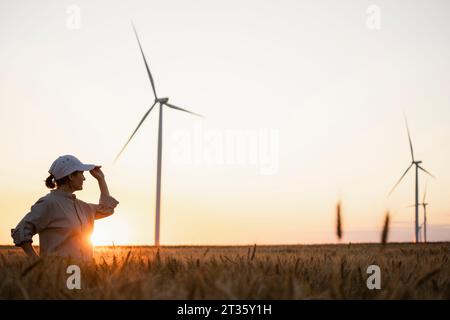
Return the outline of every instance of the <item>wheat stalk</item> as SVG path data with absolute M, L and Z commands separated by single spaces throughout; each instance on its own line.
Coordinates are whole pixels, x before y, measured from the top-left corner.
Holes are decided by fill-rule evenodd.
M 387 241 L 389 230 L 389 223 L 390 219 L 389 212 L 387 212 L 385 218 L 382 234 L 381 238 L 381 242 L 384 246 L 387 242 Z
M 256 243 L 254 246 L 250 260 L 253 260 L 255 256 L 256 252 Z
M 336 230 L 338 239 L 341 240 L 342 236 L 342 228 L 341 211 L 341 202 L 339 201 L 336 206 L 337 217 Z

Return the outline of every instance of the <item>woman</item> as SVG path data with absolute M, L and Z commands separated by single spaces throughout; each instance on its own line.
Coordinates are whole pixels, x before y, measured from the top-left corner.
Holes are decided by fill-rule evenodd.
M 50 175 L 45 182 L 46 186 L 51 189 L 56 188 L 36 202 L 12 232 L 12 237 L 16 246 L 20 246 L 30 258 L 38 256 L 32 246 L 32 238 L 35 234 L 39 234 L 40 250 L 40 255 L 53 255 L 70 257 L 87 261 L 92 259 L 93 251 L 90 239 L 94 225 L 94 220 L 106 217 L 113 213 L 119 201 L 110 196 L 104 175 L 99 166 L 83 163 L 72 155 L 64 155 L 55 160 L 49 170 Z M 85 178 L 83 172 L 88 171 L 98 182 L 101 194 L 99 204 L 90 204 L 76 198 L 74 192 L 82 189 Z

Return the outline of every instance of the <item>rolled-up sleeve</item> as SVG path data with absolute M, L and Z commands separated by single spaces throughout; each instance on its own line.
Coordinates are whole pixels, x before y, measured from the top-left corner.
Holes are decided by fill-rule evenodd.
M 113 214 L 115 208 L 119 203 L 115 198 L 109 195 L 101 195 L 99 200 L 99 204 L 90 204 L 90 205 L 94 212 L 94 218 L 96 219 L 100 219 L 109 216 Z
M 12 230 L 11 235 L 16 246 L 20 246 L 22 244 L 26 242 L 33 242 L 32 239 L 34 235 L 38 233 L 46 227 L 51 219 L 49 210 L 48 209 L 49 205 L 48 200 L 43 197 L 36 202 L 30 209 L 30 210 L 22 219 L 16 227 L 16 228 Z

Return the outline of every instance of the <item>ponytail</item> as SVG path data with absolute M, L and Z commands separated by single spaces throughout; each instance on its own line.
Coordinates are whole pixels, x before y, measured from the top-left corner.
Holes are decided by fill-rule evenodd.
M 55 183 L 55 179 L 53 175 L 51 174 L 50 174 L 45 181 L 45 185 L 50 189 L 54 189 L 56 185 Z
M 64 177 L 57 180 L 55 178 L 52 174 L 50 174 L 45 181 L 45 185 L 50 189 L 54 189 L 57 186 L 61 186 L 68 183 L 70 181 L 69 176 L 69 175 Z

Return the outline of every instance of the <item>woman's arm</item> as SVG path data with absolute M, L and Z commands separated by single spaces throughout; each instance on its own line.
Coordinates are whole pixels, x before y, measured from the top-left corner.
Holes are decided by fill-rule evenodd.
M 50 203 L 46 197 L 42 197 L 32 206 L 30 211 L 26 214 L 15 228 L 11 230 L 11 235 L 13 239 L 15 246 L 21 247 L 29 256 L 38 256 L 34 250 L 32 246 L 32 239 L 34 235 L 40 232 L 46 228 L 50 222 L 52 218 L 50 207 L 51 207 Z
M 115 208 L 119 202 L 111 196 L 110 196 L 107 184 L 103 173 L 100 168 L 102 167 L 99 166 L 94 168 L 94 169 L 90 171 L 91 174 L 98 182 L 101 194 L 100 196 L 100 200 L 98 205 L 93 205 L 94 211 L 95 211 L 94 215 L 94 219 L 100 219 L 109 216 L 113 213 Z
M 37 253 L 35 251 L 31 243 L 32 242 L 25 242 L 20 245 L 20 246 L 24 251 L 30 258 L 35 258 L 39 257 Z
M 105 196 L 109 196 L 109 192 L 108 187 L 106 183 L 105 177 L 103 173 L 100 168 L 102 167 L 100 166 L 96 167 L 90 171 L 91 174 L 98 182 L 101 194 L 101 195 Z
M 100 189 L 101 195 L 106 196 L 110 196 L 107 184 L 105 179 L 104 177 L 99 179 L 98 180 L 99 187 Z

